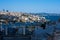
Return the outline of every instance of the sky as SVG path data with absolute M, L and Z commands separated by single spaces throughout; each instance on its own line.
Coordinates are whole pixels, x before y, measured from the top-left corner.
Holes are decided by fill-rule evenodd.
M 3 9 L 11 11 L 21 12 L 34 13 L 40 13 L 42 12 L 45 13 L 43 12 L 48 13 L 60 13 L 60 0 L 0 0 L 0 11 L 4 10 Z

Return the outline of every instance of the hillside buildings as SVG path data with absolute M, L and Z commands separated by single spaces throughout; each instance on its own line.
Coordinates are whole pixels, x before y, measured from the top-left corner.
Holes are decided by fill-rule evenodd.
M 20 12 L 0 12 L 0 15 L 5 15 L 18 17 L 19 18 L 13 18 L 13 20 L 17 20 L 18 22 L 22 21 L 20 22 L 35 22 L 33 21 L 41 22 L 45 22 L 46 20 L 46 18 L 42 16 L 41 18 L 41 16 L 29 14 Z

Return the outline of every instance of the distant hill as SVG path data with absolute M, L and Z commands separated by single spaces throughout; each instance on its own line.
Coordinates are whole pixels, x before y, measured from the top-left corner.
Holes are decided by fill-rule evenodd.
M 60 16 L 60 14 L 54 13 L 29 13 L 33 15 L 45 16 Z

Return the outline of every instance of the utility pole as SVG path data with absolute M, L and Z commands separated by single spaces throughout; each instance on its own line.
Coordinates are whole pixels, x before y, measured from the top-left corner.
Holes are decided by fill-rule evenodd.
M 0 31 L 2 31 L 2 22 L 0 22 L 1 27 L 0 25 Z
M 25 35 L 25 26 L 23 26 L 23 35 Z
M 8 23 L 6 19 L 5 23 L 6 21 L 6 31 L 5 29 L 6 35 L 8 35 L 8 31 L 7 33 L 8 27 L 7 25 Z

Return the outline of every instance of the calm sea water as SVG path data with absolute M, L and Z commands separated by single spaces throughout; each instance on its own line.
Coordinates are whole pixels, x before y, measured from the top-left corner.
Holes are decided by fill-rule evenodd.
M 60 17 L 60 16 L 45 16 L 47 20 L 48 19 L 52 21 L 57 21 Z

